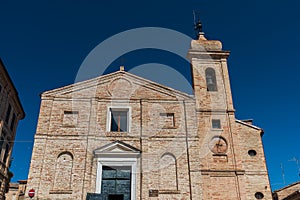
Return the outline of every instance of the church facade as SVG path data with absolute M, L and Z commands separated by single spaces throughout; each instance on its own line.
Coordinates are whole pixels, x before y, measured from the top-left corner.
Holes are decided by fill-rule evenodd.
M 235 118 L 227 64 L 228 51 L 223 51 L 221 41 L 208 40 L 200 33 L 199 40 L 191 40 L 191 47 L 188 53 L 191 65 L 194 95 L 190 95 L 128 73 L 121 67 L 119 71 L 92 79 L 49 91 L 44 92 L 41 96 L 41 104 L 28 180 L 27 190 L 35 189 L 35 199 L 97 199 L 114 200 L 169 199 L 218 200 L 248 199 L 272 199 L 270 186 L 261 137 L 263 133 L 262 129 L 253 125 L 251 120 L 242 121 Z

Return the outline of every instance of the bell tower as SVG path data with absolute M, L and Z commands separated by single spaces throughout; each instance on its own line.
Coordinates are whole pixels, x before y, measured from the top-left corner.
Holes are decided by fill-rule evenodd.
M 192 188 L 192 193 L 193 199 L 263 199 L 271 199 L 271 194 L 261 137 L 263 130 L 251 124 L 253 122 L 237 120 L 235 117 L 235 111 L 233 105 L 227 62 L 230 52 L 222 50 L 222 42 L 215 40 L 208 40 L 204 35 L 200 21 L 194 26 L 198 31 L 198 35 L 197 39 L 191 41 L 191 45 L 188 54 L 191 65 L 191 69 L 196 108 L 196 119 L 198 123 L 196 132 L 197 138 L 197 145 L 191 146 L 189 151 L 190 155 L 190 163 L 191 185 L 201 185 L 201 187 L 196 189 Z M 256 152 L 255 155 L 250 152 Z
M 193 191 L 193 195 L 197 198 L 208 199 L 214 192 L 213 196 L 224 196 L 224 199 L 239 199 L 241 194 L 239 187 L 239 179 L 236 174 L 242 171 L 242 166 L 237 162 L 236 153 L 239 150 L 234 129 L 235 119 L 227 63 L 227 59 L 230 53 L 227 51 L 222 50 L 222 42 L 215 40 L 207 40 L 202 31 L 202 27 L 201 22 L 197 22 L 196 27 L 199 30 L 197 39 L 191 41 L 190 49 L 188 52 L 188 58 L 190 58 L 193 87 L 196 103 L 196 114 L 199 125 L 197 132 L 199 139 L 198 143 L 199 151 L 199 155 L 193 155 L 198 158 L 199 165 L 191 167 L 191 171 L 199 172 L 191 175 L 195 177 L 194 180 L 204 181 L 201 183 L 191 183 L 194 185 L 200 184 L 202 191 L 200 195 Z M 222 188 L 221 183 L 229 182 L 237 189 Z M 218 185 L 215 181 L 221 184 L 217 188 L 211 188 L 210 184 Z
M 197 103 L 197 107 L 196 105 L 198 111 L 221 111 L 230 112 L 234 111 L 233 106 L 228 70 L 227 65 L 227 58 L 231 52 L 222 50 L 222 42 L 215 40 L 207 40 L 204 35 L 202 31 L 202 26 L 201 22 L 197 22 L 195 29 L 199 31 L 197 40 L 192 40 L 190 49 L 188 53 L 188 58 L 190 59 L 194 93 Z

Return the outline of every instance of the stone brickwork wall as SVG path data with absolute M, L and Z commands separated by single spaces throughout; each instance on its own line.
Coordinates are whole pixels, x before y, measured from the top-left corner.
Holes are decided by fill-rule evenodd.
M 27 187 L 36 189 L 36 199 L 85 199 L 87 193 L 95 193 L 101 183 L 100 167 L 104 163 L 123 162 L 133 162 L 135 182 L 133 199 L 180 199 L 209 200 L 256 199 L 255 194 L 259 192 L 264 195 L 264 199 L 272 199 L 261 138 L 262 130 L 248 123 L 235 119 L 226 59 L 230 53 L 221 50 L 221 43 L 217 41 L 208 41 L 202 36 L 199 40 L 193 41 L 188 55 L 191 60 L 194 91 L 195 95 L 191 96 L 152 82 L 128 73 L 122 70 L 100 77 L 43 93 Z M 110 132 L 110 113 L 112 109 L 117 109 L 127 112 L 128 122 L 127 132 Z M 216 77 L 217 91 L 208 91 L 208 78 L 206 73 L 208 68 L 213 69 Z

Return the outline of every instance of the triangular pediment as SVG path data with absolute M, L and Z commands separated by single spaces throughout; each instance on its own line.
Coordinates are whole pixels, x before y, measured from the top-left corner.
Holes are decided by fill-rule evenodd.
M 94 149 L 94 153 L 95 157 L 100 156 L 116 156 L 114 155 L 123 156 L 128 156 L 133 155 L 131 156 L 136 156 L 140 154 L 140 150 L 139 150 L 136 148 L 121 141 L 115 141 L 115 142 L 108 144 L 95 150 Z
M 134 99 L 178 99 L 189 99 L 193 101 L 194 97 L 185 93 L 160 84 L 154 82 L 140 77 L 124 71 L 119 71 L 112 73 L 88 80 L 76 83 L 63 87 L 48 91 L 42 93 L 42 97 L 74 98 L 97 98 L 122 99 L 122 98 L 129 99 L 127 98 Z

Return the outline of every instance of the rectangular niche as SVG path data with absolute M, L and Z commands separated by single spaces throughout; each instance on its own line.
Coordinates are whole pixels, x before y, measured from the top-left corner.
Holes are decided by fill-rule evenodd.
M 175 122 L 174 113 L 160 113 L 160 123 L 161 123 L 163 128 L 175 128 Z
M 77 126 L 78 120 L 78 111 L 64 111 L 63 121 L 63 125 L 65 126 L 69 126 L 73 127 Z

